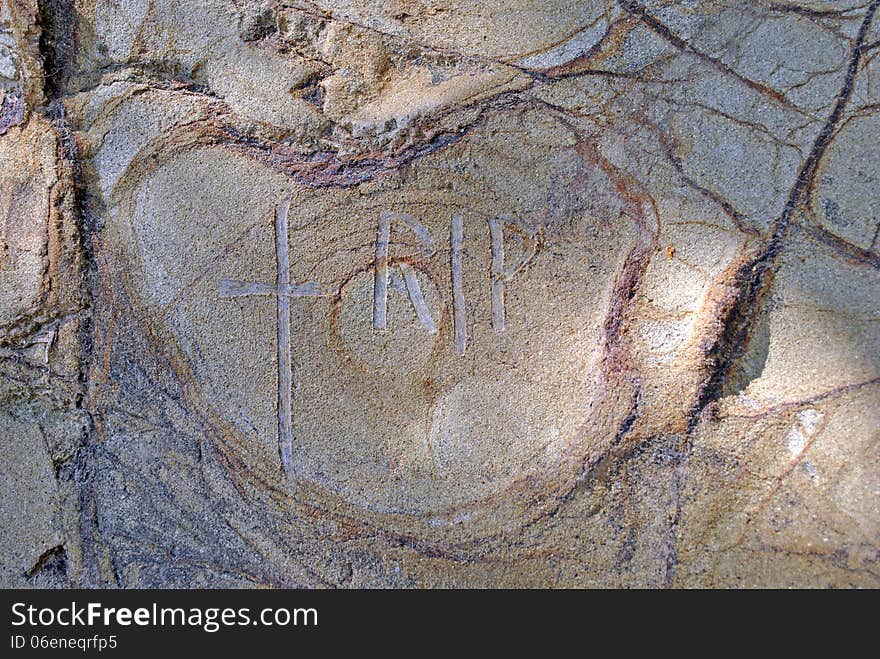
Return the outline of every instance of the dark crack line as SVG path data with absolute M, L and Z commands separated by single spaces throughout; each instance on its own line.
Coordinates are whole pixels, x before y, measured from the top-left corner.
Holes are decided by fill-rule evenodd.
M 748 220 L 734 207 L 732 203 L 723 197 L 720 193 L 698 183 L 686 170 L 685 164 L 679 155 L 673 139 L 668 133 L 645 118 L 640 118 L 640 124 L 650 128 L 656 132 L 659 143 L 664 154 L 684 183 L 691 188 L 720 207 L 739 231 L 745 234 L 754 236 L 758 235 L 758 231 L 748 224 Z
M 774 414 L 783 414 L 793 409 L 799 409 L 825 401 L 834 399 L 840 396 L 868 387 L 880 385 L 880 377 L 841 386 L 806 398 L 779 403 L 759 410 L 742 413 L 733 413 L 723 414 L 721 418 L 759 419 Z
M 82 263 L 83 320 L 80 329 L 80 360 L 77 382 L 79 388 L 76 399 L 76 409 L 85 413 L 88 425 L 81 443 L 76 449 L 73 460 L 73 479 L 79 517 L 79 537 L 82 555 L 81 587 L 96 587 L 102 585 L 101 567 L 102 545 L 99 526 L 97 499 L 94 490 L 95 466 L 94 458 L 95 428 L 93 419 L 87 408 L 86 394 L 91 363 L 93 318 L 91 314 L 92 302 L 96 297 L 95 265 L 86 218 L 85 189 L 81 157 L 72 129 L 61 100 L 63 96 L 63 73 L 66 60 L 74 55 L 73 4 L 58 0 L 43 0 L 37 3 L 40 29 L 39 49 L 43 70 L 43 92 L 46 105 L 37 110 L 50 121 L 58 142 L 57 160 L 67 163 L 70 169 L 72 207 L 78 232 Z
M 682 517 L 682 495 L 684 490 L 686 478 L 686 463 L 691 444 L 690 432 L 686 432 L 683 437 L 672 463 L 672 477 L 673 497 L 675 504 L 672 517 L 667 530 L 665 548 L 666 552 L 665 561 L 664 588 L 671 589 L 678 565 L 677 533 Z
M 864 50 L 865 39 L 880 2 L 874 0 L 868 8 L 857 35 L 845 78 L 832 111 L 816 138 L 808 156 L 800 167 L 796 181 L 782 213 L 774 224 L 774 230 L 764 249 L 757 256 L 742 267 L 736 277 L 739 292 L 723 320 L 724 329 L 715 345 L 707 353 L 709 363 L 713 364 L 688 416 L 687 427 L 675 465 L 676 508 L 669 529 L 666 584 L 672 586 L 677 564 L 676 534 L 682 517 L 682 494 L 686 477 L 686 460 L 691 449 L 693 436 L 712 403 L 719 398 L 728 375 L 743 351 L 755 320 L 772 281 L 772 275 L 788 234 L 792 218 L 810 192 L 819 166 L 852 94 L 855 79 Z
M 853 244 L 821 226 L 814 226 L 805 228 L 806 233 L 819 242 L 833 250 L 840 256 L 850 262 L 859 265 L 864 265 L 876 269 L 880 269 L 880 256 L 870 248 L 866 249 Z M 874 242 L 876 242 L 877 231 L 874 235 Z
M 53 559 L 60 558 L 66 561 L 65 549 L 63 543 L 54 545 L 43 552 L 29 569 L 25 573 L 25 577 L 30 578 L 34 577 L 50 563 Z
M 792 216 L 804 198 L 811 189 L 816 173 L 826 151 L 833 138 L 835 130 L 852 95 L 855 77 L 865 50 L 865 39 L 875 14 L 880 4 L 880 0 L 874 0 L 869 7 L 859 30 L 842 87 L 837 96 L 834 108 L 816 139 L 810 153 L 801 168 L 782 215 L 777 222 L 772 241 L 779 242 L 783 237 Z
M 770 277 L 782 250 L 795 212 L 800 208 L 811 190 L 817 171 L 852 94 L 854 80 L 862 57 L 864 40 L 880 1 L 874 0 L 868 10 L 860 28 L 842 87 L 837 96 L 834 108 L 816 138 L 807 158 L 799 169 L 796 180 L 782 213 L 774 224 L 772 235 L 756 258 L 745 264 L 737 274 L 739 295 L 723 322 L 724 330 L 716 343 L 706 355 L 715 363 L 711 374 L 701 392 L 690 416 L 688 432 L 692 430 L 704 408 L 719 397 L 724 383 L 730 370 L 741 353 L 758 311 L 761 307 Z
M 244 134 L 233 126 L 228 124 L 221 125 L 211 139 L 263 162 L 270 170 L 280 173 L 302 186 L 314 189 L 341 189 L 350 188 L 386 175 L 430 154 L 453 146 L 484 124 L 490 113 L 518 107 L 522 104 L 522 90 L 502 92 L 491 98 L 465 106 L 462 110 L 474 110 L 477 114 L 455 129 L 442 129 L 427 141 L 411 144 L 395 152 L 346 157 L 342 157 L 331 151 L 318 152 L 307 157 L 299 153 L 286 153 L 283 145 L 277 142 L 266 141 Z M 447 113 L 425 117 L 425 126 L 430 121 L 441 121 Z
M 826 19 L 845 18 L 845 14 L 850 12 L 853 8 L 837 9 L 829 9 L 825 10 L 806 7 L 800 5 L 778 2 L 773 2 L 768 8 L 771 12 L 780 13 L 792 13 L 812 18 Z
M 800 114 L 804 114 L 802 110 L 786 98 L 784 94 L 768 86 L 751 79 L 740 73 L 720 59 L 712 56 L 695 47 L 679 36 L 663 23 L 655 18 L 643 5 L 633 0 L 618 0 L 618 2 L 627 13 L 641 21 L 662 38 L 681 51 L 692 55 L 709 64 L 721 72 L 731 76 L 757 93 L 770 98 L 790 109 Z

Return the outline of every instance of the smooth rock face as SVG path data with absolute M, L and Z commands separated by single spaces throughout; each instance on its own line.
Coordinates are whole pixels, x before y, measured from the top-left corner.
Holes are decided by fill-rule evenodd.
M 502 2 L 75 2 L 5 3 L 0 14 L 0 412 L 4 475 L 1 571 L 5 585 L 237 586 L 877 586 L 880 575 L 880 330 L 878 127 L 878 3 Z

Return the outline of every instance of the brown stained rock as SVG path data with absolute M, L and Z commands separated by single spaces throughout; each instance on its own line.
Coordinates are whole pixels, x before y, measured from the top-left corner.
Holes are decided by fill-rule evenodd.
M 2 253 L 4 308 L 3 325 L 9 327 L 19 319 L 38 312 L 45 289 L 43 278 L 46 263 L 49 207 L 48 191 L 56 182 L 54 172 L 56 154 L 54 134 L 45 132 L 45 125 L 41 126 L 35 123 L 27 134 L 19 129 L 3 142 L 4 173 L 11 176 L 3 181 L 3 210 L 4 224 Z
M 3 533 L 22 540 L 1 559 L 6 583 L 144 586 L 601 586 L 606 587 L 877 586 L 880 537 L 877 459 L 880 362 L 876 146 L 878 2 L 417 2 L 76 2 L 51 1 L 0 12 L 0 219 L 7 218 L 0 248 L 1 430 L 9 464 L 24 468 L 4 493 L 3 510 L 39 510 Z

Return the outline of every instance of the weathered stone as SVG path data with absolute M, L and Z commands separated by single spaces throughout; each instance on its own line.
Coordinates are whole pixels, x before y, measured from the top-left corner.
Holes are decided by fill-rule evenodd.
M 24 577 L 30 576 L 41 567 L 40 560 L 62 543 L 56 483 L 52 466 L 40 428 L 33 418 L 17 418 L 5 413 L 1 421 L 4 433 L 2 464 L 2 546 L 0 558 L 4 583 L 10 586 L 26 585 Z
M 880 539 L 877 402 L 880 373 L 877 135 L 877 3 L 505 2 L 118 2 L 53 0 L 11 4 L 0 13 L 0 205 L 6 221 L 0 255 L 0 344 L 4 345 L 0 420 L 8 468 L 23 467 L 4 492 L 4 535 L 3 575 L 8 584 L 159 586 L 877 586 Z

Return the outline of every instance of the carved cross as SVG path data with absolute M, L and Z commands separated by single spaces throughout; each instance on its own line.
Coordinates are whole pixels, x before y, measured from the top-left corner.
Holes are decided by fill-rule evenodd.
M 292 456 L 292 366 L 290 297 L 319 297 L 324 295 L 318 282 L 291 285 L 289 268 L 288 217 L 292 196 L 286 195 L 275 209 L 275 243 L 277 276 L 275 283 L 241 281 L 222 279 L 218 284 L 218 291 L 221 297 L 230 298 L 260 295 L 274 295 L 277 303 L 277 344 L 278 396 L 277 402 L 279 451 L 283 470 L 290 477 L 295 473 Z

